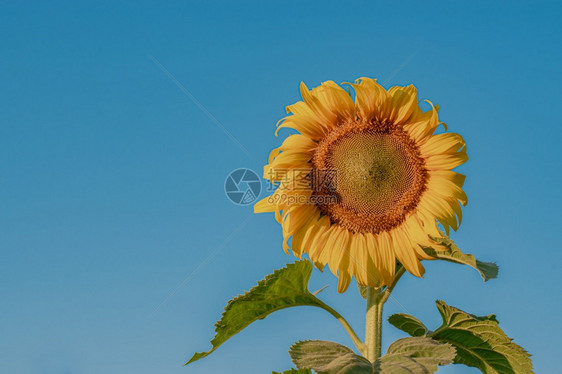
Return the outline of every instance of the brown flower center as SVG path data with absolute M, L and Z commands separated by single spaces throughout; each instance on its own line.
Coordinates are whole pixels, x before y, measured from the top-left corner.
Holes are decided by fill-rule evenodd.
M 312 185 L 316 203 L 324 214 L 328 215 L 332 222 L 340 225 L 356 233 L 377 233 L 390 230 L 403 222 L 407 214 L 416 207 L 426 186 L 427 172 L 417 147 L 401 127 L 388 123 L 361 123 L 351 122 L 340 126 L 320 142 L 313 158 L 314 175 Z

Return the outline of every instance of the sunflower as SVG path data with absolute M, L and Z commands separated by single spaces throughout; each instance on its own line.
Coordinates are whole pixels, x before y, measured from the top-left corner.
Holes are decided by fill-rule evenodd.
M 466 176 L 451 170 L 467 161 L 465 142 L 459 134 L 446 132 L 435 133 L 439 126 L 438 107 L 427 101 L 432 108 L 424 112 L 419 105 L 416 88 L 412 85 L 406 87 L 396 86 L 386 90 L 373 79 L 363 78 L 350 85 L 356 98 L 331 80 L 311 90 L 301 83 L 302 100 L 286 108 L 289 115 L 278 122 L 276 134 L 282 128 L 292 128 L 300 133 L 288 136 L 279 148 L 273 150 L 264 169 L 264 177 L 272 182 L 276 189 L 272 195 L 255 204 L 255 212 L 273 212 L 283 231 L 283 249 L 288 253 L 289 248 L 299 259 L 305 252 L 320 271 L 327 265 L 338 278 L 338 292 L 345 292 L 354 276 L 360 285 L 374 287 L 392 284 L 398 260 L 410 274 L 421 277 L 425 271 L 420 261 L 434 259 L 424 251 L 423 246 L 444 250 L 435 239 L 443 236 L 439 223 L 447 234 L 459 226 L 462 218 L 461 205 L 466 205 L 467 199 L 462 187 Z

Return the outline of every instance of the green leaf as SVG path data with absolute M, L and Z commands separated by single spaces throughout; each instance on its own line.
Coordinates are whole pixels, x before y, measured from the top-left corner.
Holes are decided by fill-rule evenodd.
M 414 317 L 406 314 L 398 313 L 400 314 L 395 314 L 389 317 L 388 321 L 397 328 L 406 332 L 412 336 L 417 337 L 426 335 L 429 331 L 424 324 Z
M 428 331 L 426 335 L 438 341 L 451 344 L 456 350 L 455 364 L 462 364 L 480 369 L 484 374 L 526 374 L 533 373 L 532 363 L 529 355 L 523 348 L 516 344 L 504 333 L 494 315 L 480 317 L 469 314 L 457 308 L 448 305 L 442 301 L 436 301 L 437 307 L 443 319 L 443 323 L 435 332 Z M 391 318 L 391 324 L 409 333 L 417 331 L 407 324 L 395 323 L 401 318 Z M 413 317 L 407 316 L 414 321 Z
M 295 343 L 290 349 L 289 353 L 293 361 L 297 368 L 314 370 L 319 374 L 373 374 L 373 365 L 365 358 L 356 354 L 349 348 L 334 342 L 322 341 L 314 341 L 303 341 Z
M 470 266 L 477 270 L 480 274 L 484 281 L 495 278 L 497 277 L 499 268 L 495 263 L 476 260 L 474 256 L 470 254 L 466 254 L 461 251 L 450 238 L 445 236 L 440 238 L 432 237 L 433 240 L 447 247 L 447 251 L 438 251 L 431 247 L 422 247 L 427 254 L 438 259 L 446 260 L 447 261 Z
M 303 369 L 311 369 L 320 374 L 372 374 L 376 372 L 384 374 L 425 374 L 434 373 L 440 365 L 445 365 L 451 363 L 455 356 L 455 350 L 450 344 L 443 344 L 427 337 L 403 338 L 391 344 L 386 355 L 373 364 L 363 357 L 356 354 L 349 348 L 334 342 L 320 341 L 304 341 L 294 344 L 290 350 L 290 356 L 297 367 Z
M 231 300 L 225 308 L 221 318 L 215 325 L 215 336 L 211 341 L 212 349 L 206 352 L 195 353 L 186 365 L 207 356 L 227 340 L 255 321 L 261 319 L 278 310 L 298 306 L 316 306 L 328 310 L 328 306 L 309 292 L 307 286 L 312 270 L 312 264 L 306 260 L 301 260 L 287 266 L 267 276 L 248 292 Z
M 282 373 L 276 372 L 271 373 L 273 374 L 314 374 L 308 369 L 292 369 L 284 371 Z
M 439 365 L 446 365 L 452 363 L 455 356 L 455 349 L 449 344 L 443 344 L 437 341 L 427 337 L 414 337 L 400 339 L 391 344 L 386 355 L 379 359 L 380 364 L 381 373 L 386 374 L 404 374 L 408 373 L 415 374 L 422 374 L 433 373 L 437 371 Z

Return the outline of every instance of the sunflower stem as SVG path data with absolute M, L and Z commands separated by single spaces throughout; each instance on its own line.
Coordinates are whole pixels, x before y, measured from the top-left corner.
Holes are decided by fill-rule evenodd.
M 407 270 L 401 265 L 394 277 L 392 282 L 388 287 L 377 288 L 367 287 L 367 305 L 366 320 L 365 343 L 365 351 L 364 356 L 374 364 L 381 356 L 382 328 L 382 318 L 383 304 L 387 301 L 399 280 L 405 272 Z M 379 367 L 375 364 L 375 373 L 379 373 Z
M 382 296 L 378 289 L 368 287 L 367 292 L 367 302 L 366 323 L 365 342 L 366 348 L 365 357 L 370 361 L 374 363 L 381 355 L 382 322 L 382 310 L 384 302 Z
M 339 321 L 348 333 L 354 344 L 358 350 L 361 354 L 365 355 L 365 345 L 357 335 L 351 326 L 343 316 L 342 316 L 335 310 L 320 300 L 317 300 L 321 305 L 323 309 L 327 311 Z

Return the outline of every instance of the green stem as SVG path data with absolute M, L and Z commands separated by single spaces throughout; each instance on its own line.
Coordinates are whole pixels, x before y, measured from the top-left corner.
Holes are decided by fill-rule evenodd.
M 392 283 L 386 289 L 377 289 L 369 287 L 367 289 L 367 310 L 366 315 L 365 348 L 364 356 L 373 363 L 381 357 L 382 325 L 382 316 L 383 306 L 390 296 L 390 295 L 398 281 L 405 272 L 405 268 L 401 266 L 395 275 Z
M 318 299 L 317 301 L 322 304 L 322 308 L 329 312 L 333 316 L 339 321 L 348 333 L 352 340 L 354 344 L 361 354 L 365 355 L 365 345 L 357 335 L 349 323 L 345 320 L 346 319 L 342 316 L 335 310 L 325 303 Z
M 391 293 L 396 285 L 398 281 L 405 272 L 407 270 L 402 266 L 396 273 L 393 280 L 392 284 L 384 291 L 381 302 L 383 304 L 387 301 Z
M 367 302 L 366 323 L 365 344 L 366 348 L 365 353 L 365 357 L 370 361 L 374 363 L 381 355 L 382 319 L 382 309 L 383 305 L 381 295 L 378 291 L 379 290 L 368 287 L 367 290 Z

